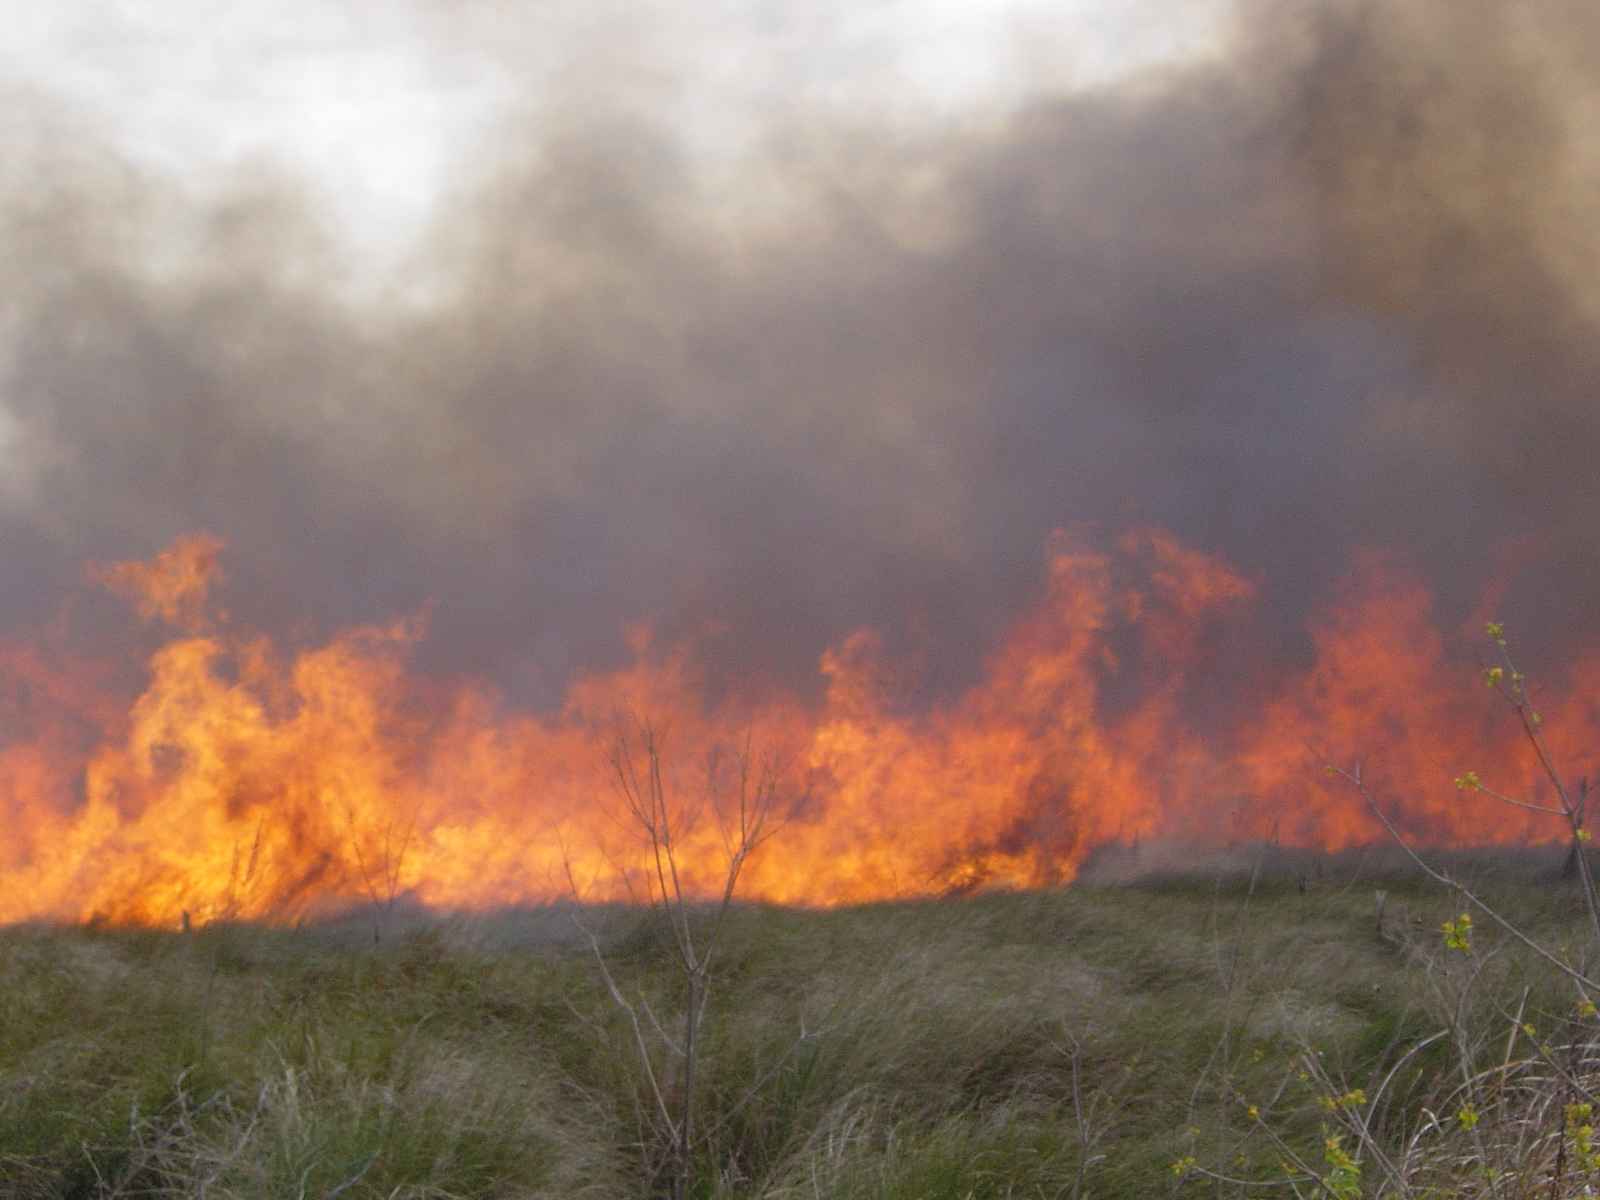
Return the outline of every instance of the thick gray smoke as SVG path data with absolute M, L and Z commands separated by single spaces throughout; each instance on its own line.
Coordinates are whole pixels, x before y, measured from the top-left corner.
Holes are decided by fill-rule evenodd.
M 38 619 L 91 559 L 143 557 L 193 529 L 225 539 L 234 612 L 279 629 L 322 629 L 433 605 L 427 665 L 491 674 L 523 696 L 551 699 L 570 672 L 622 658 L 624 624 L 647 617 L 664 637 L 694 637 L 727 676 L 810 680 L 820 650 L 853 627 L 873 625 L 928 665 L 930 687 L 956 686 L 1035 591 L 1047 532 L 1062 525 L 1162 525 L 1263 580 L 1265 654 L 1294 654 L 1294 633 L 1358 546 L 1395 547 L 1437 587 L 1445 621 L 1466 613 L 1498 560 L 1527 562 L 1503 609 L 1558 642 L 1594 633 L 1600 545 L 1589 525 L 1600 500 L 1597 160 L 1581 136 L 1600 99 L 1600 18 L 1578 2 L 1329 3 L 1246 3 L 1236 44 L 1222 57 L 1098 90 L 1040 94 L 1004 119 L 907 124 L 796 109 L 772 116 L 746 171 L 697 168 L 670 122 L 598 105 L 605 81 L 487 140 L 415 255 L 417 287 L 404 294 L 350 286 L 341 247 L 295 182 L 263 172 L 220 199 L 118 161 L 101 129 L 36 89 L 7 93 L 0 181 L 0 440 L 9 477 L 0 486 L 0 622 Z

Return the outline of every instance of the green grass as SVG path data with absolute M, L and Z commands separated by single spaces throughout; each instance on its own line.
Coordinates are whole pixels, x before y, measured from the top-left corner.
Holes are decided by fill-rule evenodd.
M 705 1197 L 1112 1197 L 1244 1195 L 1170 1166 L 1176 1159 L 1268 1178 L 1280 1156 L 1245 1112 L 1258 1102 L 1286 1143 L 1319 1162 L 1324 1124 L 1316 1082 L 1297 1078 L 1301 1053 L 1314 1046 L 1328 1079 L 1367 1088 L 1418 1039 L 1438 1029 L 1465 967 L 1444 953 L 1438 924 L 1460 909 L 1452 895 L 1344 862 L 1330 864 L 1301 892 L 1299 867 L 1259 878 L 1168 877 L 1143 883 L 817 912 L 738 908 L 725 931 L 705 1036 L 696 1194 Z M 585 1197 L 653 1195 L 649 1168 L 660 1148 L 629 1027 L 605 990 L 588 946 L 562 912 L 550 910 L 460 919 L 412 918 L 375 948 L 359 923 L 294 931 L 233 926 L 194 933 L 25 928 L 0 931 L 0 1197 Z M 1465 1011 L 1485 1029 L 1505 1027 L 1508 1003 L 1547 1015 L 1571 1009 L 1570 991 L 1485 927 Z M 678 991 L 669 950 L 644 913 L 590 911 L 618 984 L 674 1030 Z M 1582 937 L 1575 890 L 1482 871 L 1479 882 L 1532 931 L 1554 943 Z M 1443 1046 L 1412 1058 L 1373 1118 L 1399 1140 L 1450 1084 L 1460 1058 Z M 1386 936 L 1374 927 L 1374 887 L 1389 891 Z M 676 1066 L 649 1029 L 669 1091 Z

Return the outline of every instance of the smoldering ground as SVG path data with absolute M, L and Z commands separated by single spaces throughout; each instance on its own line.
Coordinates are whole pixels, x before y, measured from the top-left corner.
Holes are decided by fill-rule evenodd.
M 1510 572 L 1503 603 L 1551 654 L 1594 636 L 1597 559 L 1587 520 L 1599 496 L 1593 155 L 1580 135 L 1599 95 L 1600 18 L 1576 3 L 1244 3 L 1224 52 L 1084 90 L 1040 78 L 1025 102 L 925 120 L 775 103 L 711 170 L 670 118 L 613 96 L 606 72 L 671 71 L 673 50 L 615 21 L 616 55 L 591 31 L 561 96 L 508 106 L 389 283 L 366 287 L 313 189 L 269 162 L 214 187 L 121 158 L 110 128 L 39 85 L 11 87 L 3 126 L 0 436 L 5 462 L 0 622 L 39 622 L 90 561 L 144 556 L 196 528 L 225 540 L 234 613 L 278 630 L 322 629 L 429 607 L 423 666 L 489 675 L 533 701 L 554 699 L 570 673 L 625 657 L 624 627 L 644 619 L 661 639 L 695 638 L 714 675 L 813 685 L 819 652 L 853 628 L 875 626 L 931 689 L 959 686 L 1038 586 L 1042 549 L 1052 528 L 1162 525 L 1262 582 L 1250 640 L 1267 660 L 1300 653 L 1300 630 L 1359 547 L 1395 550 L 1431 582 L 1446 626 L 1471 613 L 1496 571 Z

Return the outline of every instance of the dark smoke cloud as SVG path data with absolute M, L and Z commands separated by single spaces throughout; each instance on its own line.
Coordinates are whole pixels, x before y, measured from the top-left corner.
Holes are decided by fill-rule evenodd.
M 1288 94 L 1297 161 L 1305 171 L 1321 235 L 1319 265 L 1329 298 L 1369 317 L 1401 339 L 1419 377 L 1404 394 L 1390 397 L 1368 418 L 1372 438 L 1412 456 L 1439 496 L 1413 534 L 1440 566 L 1490 539 L 1532 534 L 1548 546 L 1549 588 L 1569 594 L 1558 619 L 1589 623 L 1600 558 L 1588 518 L 1600 496 L 1597 318 L 1600 313 L 1600 244 L 1591 215 L 1600 180 L 1591 129 L 1600 108 L 1600 77 L 1593 69 L 1600 43 L 1600 14 L 1578 4 L 1496 4 L 1475 0 L 1461 5 L 1376 5 L 1323 13 L 1305 66 Z
M 105 133 L 38 92 L 10 95 L 0 213 L 0 299 L 4 565 L 0 618 L 36 618 L 90 559 L 129 559 L 200 528 L 226 539 L 234 612 L 279 628 L 322 629 L 433 604 L 427 665 L 493 674 L 519 694 L 549 700 L 572 671 L 622 657 L 624 623 L 648 617 L 662 636 L 700 638 L 715 671 L 806 681 L 822 648 L 852 628 L 871 624 L 926 663 L 931 687 L 957 686 L 1038 586 L 1041 547 L 1055 526 L 1161 524 L 1264 580 L 1266 653 L 1293 654 L 1295 633 L 1358 546 L 1398 547 L 1439 586 L 1446 615 L 1466 613 L 1502 544 L 1533 538 L 1540 565 L 1507 603 L 1574 636 L 1600 628 L 1590 604 L 1600 560 L 1588 521 L 1600 496 L 1593 156 L 1581 135 L 1599 94 L 1600 19 L 1577 3 L 1330 3 L 1244 5 L 1238 42 L 1225 56 L 1096 91 L 1038 95 L 1011 115 L 940 130 L 775 110 L 735 181 L 714 183 L 667 122 L 595 104 L 604 80 L 582 79 L 583 97 L 496 132 L 414 256 L 418 287 L 405 296 L 351 286 L 349 261 L 293 181 L 258 171 L 220 198 L 118 162 Z M 649 53 L 631 38 L 625 69 Z

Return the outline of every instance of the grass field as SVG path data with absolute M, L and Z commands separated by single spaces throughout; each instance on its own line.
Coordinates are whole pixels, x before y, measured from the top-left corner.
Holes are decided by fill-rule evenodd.
M 1114 1197 L 1290 1194 L 1221 1179 L 1283 1182 L 1290 1150 L 1323 1176 L 1297 1185 L 1302 1195 L 1431 1194 L 1388 1184 L 1369 1151 L 1354 1183 L 1327 1149 L 1329 1131 L 1357 1119 L 1398 1163 L 1411 1144 L 1436 1176 L 1484 1174 L 1471 1149 L 1485 1137 L 1522 1137 L 1521 1157 L 1561 1153 L 1576 1196 L 1587 1166 L 1566 1104 L 1579 1097 L 1593 1016 L 1574 1011 L 1574 989 L 1480 919 L 1470 952 L 1447 949 L 1439 927 L 1462 907 L 1455 895 L 1366 858 L 1270 860 L 1257 872 L 1247 856 L 1207 872 L 1012 894 L 814 912 L 737 908 L 726 931 L 706 1026 L 694 1195 L 736 1197 Z M 23 928 L 0 931 L 0 1197 L 635 1197 L 659 1194 L 651 1174 L 659 1149 L 633 1035 L 568 911 L 547 909 L 462 918 L 403 916 L 378 946 L 361 918 L 299 930 L 230 926 L 191 932 Z M 647 912 L 587 911 L 622 993 L 649 1001 L 645 1035 L 669 1093 L 678 1069 L 670 1045 L 678 985 L 667 940 Z M 1553 876 L 1556 854 L 1457 863 L 1528 931 L 1554 946 L 1583 939 L 1579 893 Z M 1565 1054 L 1572 1063 L 1536 1109 L 1502 1091 L 1451 1097 L 1468 1072 L 1517 1059 L 1524 1075 Z M 1500 1108 L 1468 1123 L 1457 1115 L 1472 1098 Z M 1480 1194 L 1458 1180 L 1434 1195 Z M 1375 892 L 1386 892 L 1381 931 Z

